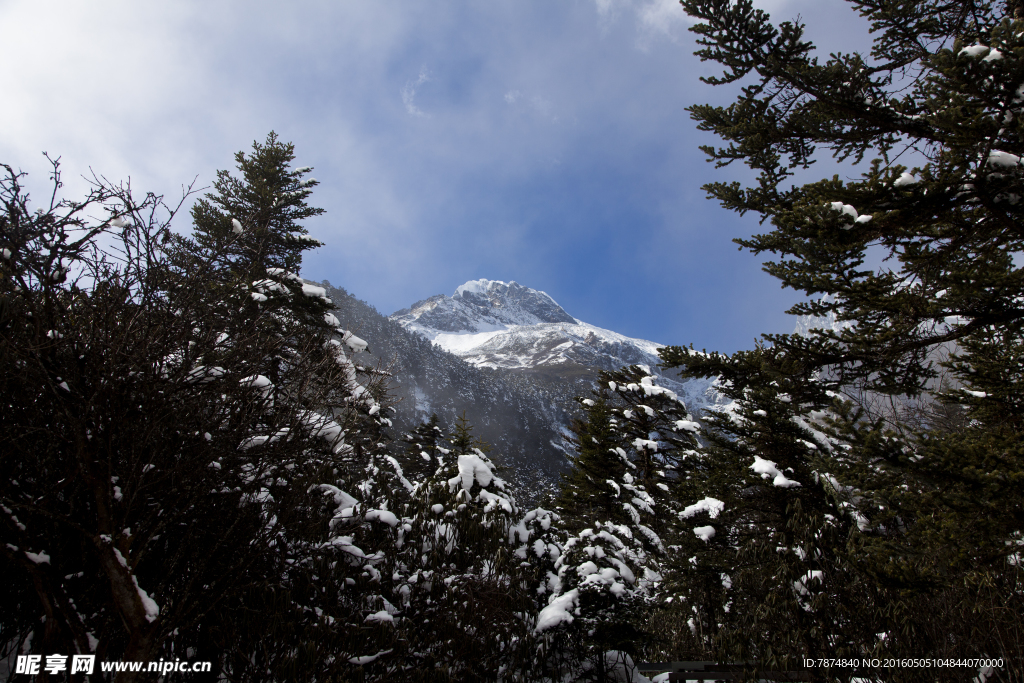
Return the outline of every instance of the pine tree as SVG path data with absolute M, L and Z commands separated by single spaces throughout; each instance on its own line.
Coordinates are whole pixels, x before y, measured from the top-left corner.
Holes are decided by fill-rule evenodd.
M 252 154 L 236 153 L 235 158 L 241 177 L 237 178 L 224 170 L 218 171 L 213 192 L 197 201 L 192 210 L 193 219 L 198 229 L 194 235 L 195 245 L 209 254 L 217 254 L 216 266 L 221 269 L 226 262 L 232 272 L 260 277 L 266 268 L 279 268 L 298 275 L 301 263 L 301 251 L 321 245 L 318 241 L 309 237 L 307 231 L 299 222 L 323 213 L 324 209 L 308 206 L 305 202 L 318 182 L 314 179 L 303 179 L 312 169 L 308 167 L 293 169 L 289 166 L 294 159 L 294 147 L 289 143 L 281 143 L 272 131 L 264 143 L 254 142 Z
M 666 362 L 698 375 L 742 369 L 756 395 L 776 382 L 807 395 L 833 390 L 835 401 L 821 426 L 837 443 L 808 474 L 830 481 L 835 500 L 853 520 L 844 557 L 837 537 L 835 562 L 864 584 L 862 609 L 885 628 L 883 638 L 864 637 L 838 623 L 820 622 L 824 633 L 872 652 L 959 655 L 981 650 L 1019 657 L 1021 644 L 1003 636 L 1020 630 L 1020 608 L 985 615 L 988 634 L 964 624 L 963 614 L 986 595 L 984 585 L 1019 586 L 1016 542 L 1022 519 L 1019 408 L 1009 396 L 1021 394 L 1016 359 L 1024 314 L 1020 254 L 1022 153 L 1020 84 L 1024 78 L 1024 33 L 1017 2 L 851 2 L 872 23 L 872 52 L 815 57 L 802 25 L 790 21 L 775 25 L 748 0 L 682 0 L 685 11 L 698 19 L 699 57 L 723 65 L 723 75 L 705 79 L 710 84 L 744 83 L 739 99 L 727 107 L 699 105 L 689 108 L 700 129 L 717 133 L 728 146 L 703 148 L 719 167 L 740 160 L 759 174 L 756 186 L 713 182 L 704 188 L 730 210 L 757 212 L 773 229 L 738 243 L 754 252 L 774 254 L 764 268 L 788 287 L 818 298 L 792 307 L 790 314 L 835 317 L 839 324 L 803 335 L 768 335 L 753 367 L 745 354 L 710 358 L 676 346 L 662 354 Z M 786 188 L 785 181 L 814 162 L 820 146 L 863 172 L 857 180 L 828 179 Z M 759 444 L 748 458 L 771 446 L 762 436 L 783 429 L 766 404 L 762 415 L 744 414 L 749 437 L 732 430 L 736 445 Z M 930 405 L 960 404 L 972 417 L 957 424 L 936 420 Z M 900 408 L 885 415 L 874 408 L 883 400 Z M 914 405 L 924 406 L 921 418 L 905 421 Z M 807 411 L 799 410 L 788 417 L 809 424 Z M 944 367 L 946 381 L 944 394 L 936 378 Z M 885 259 L 882 268 L 867 267 L 878 255 Z M 949 362 L 939 362 L 942 348 L 953 353 Z M 837 587 L 832 602 L 840 605 L 845 594 Z M 913 170 L 897 164 L 900 159 L 913 159 Z M 820 522 L 807 518 L 805 533 Z
M 583 526 L 593 517 L 634 525 L 651 550 L 664 551 L 657 534 L 675 504 L 671 491 L 681 472 L 680 468 L 689 450 L 697 443 L 692 432 L 697 426 L 683 404 L 674 393 L 658 385 L 656 376 L 645 366 L 630 366 L 615 372 L 600 372 L 595 398 L 579 398 L 587 417 L 573 422 L 571 444 L 577 452 L 572 458 L 573 469 L 563 477 L 563 484 L 555 505 L 571 523 Z M 646 524 L 639 523 L 642 513 Z
M 445 434 L 439 425 L 438 417 L 435 412 L 426 422 L 417 425 L 411 433 L 405 435 L 403 440 L 407 445 L 403 460 L 403 468 L 411 480 L 420 481 L 428 477 L 435 472 L 440 463 L 438 458 L 441 454 L 440 447 Z
M 615 396 L 618 446 L 626 452 L 627 459 L 634 467 L 636 482 L 626 482 L 647 494 L 633 501 L 633 506 L 651 513 L 650 526 L 657 535 L 667 532 L 667 522 L 678 512 L 677 487 L 686 477 L 690 469 L 687 460 L 698 442 L 695 435 L 698 425 L 676 394 L 658 384 L 659 378 L 646 366 L 635 365 L 600 375 L 600 381 L 606 383 Z M 662 551 L 660 542 L 653 542 L 653 547 Z
M 473 427 L 467 418 L 465 411 L 456 418 L 456 421 L 447 440 L 450 446 L 450 450 L 455 453 L 472 453 L 476 451 L 486 453 L 491 450 L 491 446 L 484 441 L 472 435 Z
M 376 558 L 363 595 L 370 600 L 361 610 L 387 630 L 378 651 L 387 650 L 363 672 L 369 679 L 428 681 L 528 680 L 530 640 L 525 617 L 533 603 L 526 593 L 510 531 L 519 513 L 515 500 L 478 444 L 469 421 L 463 420 L 448 434 L 441 433 L 428 421 L 408 437 L 434 452 L 428 473 L 409 479 L 396 458 L 385 454 L 371 458 L 361 490 L 362 504 L 350 512 L 352 543 Z M 359 519 L 371 519 L 376 525 L 360 524 Z M 382 604 L 388 616 L 380 614 Z
M 551 655 L 547 664 L 561 671 L 573 671 L 586 679 L 603 680 L 624 656 L 646 657 L 651 651 L 648 619 L 652 605 L 658 601 L 666 548 L 662 540 L 675 509 L 673 490 L 679 478 L 685 450 L 697 444 L 690 430 L 696 426 L 675 393 L 657 385 L 657 378 L 644 366 L 631 366 L 616 372 L 602 372 L 593 398 L 579 399 L 586 416 L 574 422 L 572 444 L 576 452 L 554 506 L 569 534 L 555 563 L 555 573 L 548 581 L 547 605 L 539 612 L 537 629 Z M 560 660 L 566 651 L 577 659 Z
M 727 356 L 708 354 L 692 359 L 687 372 L 716 377 L 719 389 L 731 402 L 704 415 L 703 443 L 696 455 L 699 464 L 679 486 L 680 495 L 688 504 L 678 513 L 679 533 L 673 539 L 678 560 L 667 577 L 666 591 L 672 593 L 674 608 L 695 637 L 679 642 L 692 653 L 754 663 L 763 670 L 793 669 L 802 657 L 828 648 L 839 656 L 855 657 L 863 643 L 874 638 L 873 621 L 862 619 L 859 609 L 868 597 L 847 568 L 846 541 L 854 522 L 835 494 L 835 480 L 826 474 L 832 464 L 829 455 L 840 449 L 840 441 L 829 434 L 826 421 L 830 390 L 818 383 L 805 384 L 790 378 L 799 374 L 775 348 L 763 347 Z
M 17 577 L 11 599 L 19 612 L 4 611 L 3 642 L 47 652 L 95 652 L 99 658 L 139 660 L 180 657 L 187 650 L 215 663 L 212 674 L 240 680 L 301 677 L 330 661 L 331 676 L 353 668 L 348 660 L 366 654 L 355 630 L 328 627 L 351 612 L 343 592 L 346 575 L 376 560 L 330 529 L 356 499 L 343 492 L 355 478 L 353 459 L 379 447 L 381 394 L 357 379 L 358 370 L 343 350 L 362 351 L 366 344 L 337 327 L 322 291 L 280 267 L 297 268 L 308 241 L 274 239 L 274 226 L 295 234 L 284 218 L 303 213 L 299 194 L 261 212 L 238 201 L 231 208 L 259 238 L 244 260 L 232 261 L 235 241 L 244 241 L 228 216 L 199 208 L 195 240 L 176 238 L 158 212 L 162 205 L 156 196 L 137 204 L 126 189 L 100 183 L 85 202 L 61 202 L 31 213 L 18 175 L 7 168 L 0 239 L 5 245 L 2 286 L 5 428 L 0 446 L 4 475 L 0 488 L 5 514 L 5 573 Z M 290 148 L 271 139 L 255 148 L 250 168 L 275 168 L 289 180 Z M 105 207 L 111 218 L 98 224 L 84 216 L 86 208 Z M 97 239 L 106 232 L 118 249 L 104 253 Z
M 626 460 L 615 449 L 618 444 L 607 396 L 601 392 L 593 399 L 577 399 L 585 409 L 586 419 L 577 419 L 572 426 L 572 444 L 576 452 L 572 459 L 572 470 L 562 475 L 562 483 L 554 508 L 577 526 L 584 526 L 595 517 L 612 519 L 623 516 L 619 499 L 621 488 L 617 489 L 608 482 L 621 481 L 627 470 Z

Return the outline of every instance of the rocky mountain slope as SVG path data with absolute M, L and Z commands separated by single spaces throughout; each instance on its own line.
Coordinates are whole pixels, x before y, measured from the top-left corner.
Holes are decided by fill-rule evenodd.
M 546 294 L 514 283 L 480 280 L 459 287 L 452 297 L 436 295 L 388 318 L 342 289 L 323 282 L 341 324 L 369 343 L 369 350 L 355 359 L 362 365 L 379 365 L 392 374 L 391 392 L 397 400 L 392 417 L 396 438 L 436 413 L 443 426 L 451 427 L 462 413 L 474 425 L 474 434 L 491 444 L 494 461 L 505 468 L 501 475 L 514 484 L 524 499 L 535 498 L 558 483 L 558 474 L 567 467 L 564 437 L 572 418 L 579 414 L 574 396 L 588 396 L 601 369 L 613 370 L 628 364 L 644 364 L 656 369 L 658 343 L 623 336 L 576 320 Z M 714 388 L 708 380 L 683 382 L 666 375 L 661 382 L 679 394 L 693 413 L 718 400 Z
M 547 294 L 518 284 L 483 279 L 469 282 L 457 288 L 452 296 L 437 295 L 392 314 L 391 319 L 476 367 L 500 370 L 507 376 L 522 375 L 558 394 L 586 395 L 600 370 L 614 370 L 626 365 L 637 364 L 647 365 L 657 372 L 657 350 L 662 344 L 629 337 L 588 324 L 571 316 Z M 680 381 L 673 373 L 662 373 L 663 384 L 681 396 L 691 410 L 697 411 L 718 399 L 710 381 Z
M 355 360 L 362 365 L 379 365 L 392 374 L 391 392 L 396 401 L 392 417 L 396 439 L 436 413 L 443 427 L 451 427 L 463 413 L 473 426 L 475 435 L 492 445 L 495 462 L 506 469 L 500 474 L 521 492 L 536 495 L 558 482 L 558 474 L 566 468 L 562 428 L 569 422 L 574 405 L 561 394 L 555 395 L 524 377 L 473 366 L 384 316 L 343 289 L 324 281 L 323 285 L 336 308 L 335 314 L 344 327 L 369 343 L 368 352 L 359 354 Z M 402 444 L 396 441 L 392 447 L 401 448 Z

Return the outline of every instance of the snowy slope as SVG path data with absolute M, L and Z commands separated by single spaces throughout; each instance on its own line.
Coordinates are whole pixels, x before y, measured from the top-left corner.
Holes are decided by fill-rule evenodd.
M 799 316 L 795 325 L 793 334 L 804 336 L 811 336 L 812 330 L 819 329 L 838 333 L 852 326 L 852 322 L 838 320 L 836 312 L 830 312 L 825 316 L 813 316 L 809 315 Z M 831 303 L 834 299 L 831 294 L 826 294 L 820 299 L 824 302 Z
M 614 370 L 626 365 L 641 364 L 656 370 L 660 360 L 656 351 L 662 344 L 626 336 L 588 324 L 571 316 L 547 294 L 518 284 L 483 279 L 468 282 L 457 288 L 452 296 L 436 295 L 393 314 L 390 319 L 476 367 L 516 371 L 530 371 L 556 377 L 596 377 L 597 370 Z M 693 411 L 718 401 L 710 380 L 692 380 L 684 383 L 664 376 L 664 385 L 680 394 Z
M 537 502 L 543 492 L 550 488 L 566 465 L 563 441 L 564 428 L 575 414 L 574 391 L 558 392 L 537 378 L 476 367 L 409 331 L 342 289 L 325 281 L 321 284 L 335 305 L 334 314 L 344 326 L 369 343 L 369 349 L 358 357 L 360 364 L 373 367 L 379 364 L 391 375 L 389 397 L 396 402 L 389 411 L 393 424 L 391 446 L 398 452 L 406 448 L 401 437 L 435 413 L 443 429 L 450 430 L 464 415 L 473 427 L 473 434 L 495 447 L 491 455 L 499 465 L 510 468 L 501 475 L 515 487 L 521 500 Z
M 570 316 L 548 294 L 512 283 L 477 279 L 460 286 L 451 297 L 437 295 L 394 314 L 390 317 L 410 331 L 425 337 L 438 346 L 479 367 L 516 369 L 573 364 L 610 369 L 633 363 L 656 364 L 659 344 L 629 337 L 585 323 Z

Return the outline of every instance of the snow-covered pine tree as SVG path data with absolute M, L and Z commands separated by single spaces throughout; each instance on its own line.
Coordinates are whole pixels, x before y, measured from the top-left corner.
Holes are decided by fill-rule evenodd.
M 615 449 L 619 442 L 613 424 L 613 415 L 606 392 L 602 391 L 595 398 L 577 399 L 585 411 L 585 418 L 573 421 L 571 443 L 576 453 L 571 457 L 572 469 L 562 475 L 562 484 L 558 495 L 554 502 L 555 509 L 566 518 L 567 522 L 576 526 L 584 526 L 597 515 L 608 517 L 614 513 L 616 518 L 621 517 L 621 487 L 617 490 L 607 482 L 619 482 L 628 469 L 625 453 L 619 454 Z
M 644 652 L 646 638 L 641 623 L 649 601 L 652 576 L 648 567 L 651 558 L 638 537 L 629 526 L 595 518 L 589 526 L 569 535 L 535 590 L 547 601 L 535 616 L 534 635 L 537 640 L 537 664 L 542 674 L 554 680 L 605 681 L 613 668 L 623 664 L 627 656 L 634 657 Z M 549 555 L 535 555 L 541 567 L 546 568 L 558 543 L 545 542 Z
M 738 243 L 757 253 L 770 252 L 778 257 L 764 265 L 783 284 L 814 298 L 791 309 L 797 315 L 834 316 L 840 324 L 805 335 L 767 335 L 775 350 L 761 359 L 776 368 L 751 368 L 765 381 L 788 363 L 787 381 L 807 385 L 827 377 L 852 404 L 835 406 L 836 432 L 848 447 L 829 467 L 859 521 L 852 533 L 850 563 L 879 596 L 856 607 L 877 621 L 882 635 L 859 645 L 892 656 L 967 656 L 972 650 L 1004 654 L 1006 661 L 1021 662 L 1021 642 L 1004 634 L 1021 631 L 1019 540 L 1023 467 L 1018 404 L 1004 397 L 1020 394 L 1020 369 L 1012 354 L 1020 342 L 1024 295 L 1020 261 L 1024 140 L 1019 86 L 1024 80 L 1024 33 L 1019 2 L 973 1 L 851 2 L 872 27 L 871 51 L 818 55 L 799 22 L 774 23 L 748 0 L 683 0 L 684 11 L 698 20 L 699 57 L 722 65 L 722 76 L 705 79 L 710 84 L 747 83 L 730 106 L 697 105 L 689 109 L 701 129 L 716 133 L 730 144 L 705 150 L 721 166 L 740 159 L 760 174 L 754 187 L 714 182 L 704 188 L 731 210 L 757 212 L 773 229 Z M 786 188 L 784 182 L 814 161 L 821 146 L 842 162 L 873 159 L 855 180 L 828 179 Z M 975 422 L 916 419 L 908 424 L 901 409 L 878 414 L 877 404 L 950 403 L 954 396 L 976 415 Z M 981 604 L 993 605 L 991 585 L 1008 601 L 1004 610 L 987 609 L 983 629 L 962 615 Z M 942 350 L 955 354 L 945 385 L 958 390 L 939 398 L 937 378 Z M 677 348 L 663 355 L 670 365 L 700 364 L 700 359 Z M 1016 664 L 997 676 L 1021 677 L 1022 669 Z
M 549 581 L 548 604 L 539 612 L 537 628 L 552 656 L 550 666 L 556 665 L 599 680 L 607 673 L 607 655 L 645 656 L 650 644 L 645 634 L 650 605 L 656 603 L 666 549 L 660 535 L 670 528 L 665 524 L 675 508 L 671 491 L 679 476 L 678 465 L 696 441 L 691 432 L 696 425 L 674 393 L 659 386 L 649 368 L 631 366 L 614 373 L 602 372 L 593 398 L 579 399 L 586 417 L 574 422 L 572 444 L 576 450 L 572 470 L 565 476 L 555 507 L 569 535 L 555 564 L 556 573 Z M 576 659 L 559 660 L 569 651 Z
M 264 401 L 260 418 L 265 433 L 243 443 L 274 481 L 299 498 L 286 509 L 306 525 L 276 539 L 280 573 L 264 578 L 259 590 L 239 604 L 242 614 L 251 614 L 254 603 L 263 605 L 260 617 L 232 621 L 235 630 L 227 639 L 234 653 L 227 663 L 245 675 L 259 675 L 259 667 L 286 677 L 302 676 L 301 671 L 322 672 L 325 661 L 335 673 L 370 667 L 387 672 L 379 654 L 394 635 L 385 622 L 366 622 L 385 605 L 377 584 L 397 527 L 394 496 L 381 497 L 374 488 L 390 471 L 401 481 L 401 471 L 385 451 L 384 373 L 356 365 L 353 357 L 367 350 L 365 342 L 339 327 L 323 289 L 300 279 L 301 252 L 318 245 L 296 221 L 322 213 L 304 203 L 316 181 L 303 179 L 310 168 L 290 169 L 294 150 L 271 133 L 264 144 L 254 143 L 252 155 L 236 154 L 241 180 L 219 171 L 215 191 L 192 209 L 196 227 L 193 239 L 180 239 L 176 253 L 185 268 L 194 262 L 221 264 L 215 283 L 240 293 L 245 305 L 225 311 L 228 317 L 203 321 L 223 328 L 218 334 L 248 340 L 244 331 L 265 329 L 268 334 L 242 385 L 257 389 Z M 281 458 L 293 441 L 301 459 L 288 463 Z M 285 518 L 285 511 L 275 509 L 270 518 Z M 308 439 L 321 436 L 320 447 Z M 364 549 L 355 539 L 371 544 Z
M 3 330 L 5 428 L 0 443 L 6 574 L 16 578 L 1 627 L 6 645 L 43 652 L 94 652 L 102 658 L 140 660 L 194 656 L 215 661 L 215 672 L 241 680 L 303 677 L 303 671 L 346 671 L 364 651 L 345 629 L 329 628 L 346 609 L 344 573 L 352 558 L 364 565 L 372 559 L 329 529 L 331 518 L 352 498 L 337 486 L 351 474 L 351 458 L 376 446 L 380 430 L 379 397 L 360 382 L 348 354 L 365 348 L 358 339 L 336 328 L 322 294 L 280 267 L 296 268 L 309 241 L 266 237 L 243 260 L 233 260 L 232 251 L 245 236 L 228 216 L 197 210 L 196 241 L 173 237 L 156 196 L 136 204 L 126 189 L 100 183 L 86 202 L 60 202 L 32 213 L 18 175 L 9 168 L 3 187 Z M 282 199 L 248 208 L 241 200 L 232 209 L 257 236 L 287 225 L 286 216 L 304 214 L 298 174 L 288 169 L 292 151 L 272 138 L 254 150 L 251 168 L 276 168 L 277 184 L 247 180 Z M 85 209 L 105 206 L 109 220 L 86 219 Z M 97 237 L 110 234 L 116 249 L 104 253 Z
M 762 671 L 799 667 L 799 657 L 826 649 L 851 658 L 875 638 L 874 623 L 859 608 L 875 596 L 851 574 L 846 544 L 855 522 L 837 494 L 834 457 L 844 457 L 839 440 L 825 432 L 831 391 L 823 383 L 792 380 L 798 373 L 775 349 L 763 347 L 729 356 L 691 353 L 686 370 L 696 376 L 715 377 L 719 391 L 732 402 L 703 415 L 702 445 L 694 454 L 695 466 L 678 488 L 684 507 L 677 515 L 679 530 L 672 540 L 677 560 L 666 575 L 665 590 L 680 623 L 686 623 L 693 638 L 679 638 L 675 656 L 706 657 L 750 662 Z
M 696 435 L 698 424 L 675 393 L 658 384 L 658 378 L 646 365 L 636 365 L 600 375 L 600 381 L 605 382 L 615 397 L 613 410 L 618 443 L 617 447 L 626 451 L 628 462 L 632 463 L 635 482 L 627 482 L 627 488 L 634 484 L 647 494 L 630 501 L 633 508 L 651 513 L 650 528 L 657 534 L 668 533 L 668 520 L 672 519 L 678 507 L 675 489 L 688 473 L 687 461 L 698 443 Z M 641 529 L 654 548 L 660 548 L 661 544 Z
M 629 366 L 618 371 L 600 373 L 598 389 L 592 398 L 578 398 L 587 418 L 574 421 L 570 442 L 577 452 L 572 458 L 573 468 L 564 477 L 556 508 L 570 525 L 585 526 L 594 515 L 636 526 L 647 548 L 656 552 L 665 551 L 656 529 L 661 529 L 675 506 L 672 489 L 679 477 L 679 469 L 690 451 L 697 443 L 694 432 L 698 426 L 674 392 L 659 386 L 657 377 L 645 366 Z
M 386 454 L 374 456 L 362 492 L 363 505 L 382 508 L 367 514 L 354 511 L 354 516 L 387 516 L 390 524 L 355 530 L 352 543 L 383 556 L 371 577 L 377 602 L 388 614 L 369 614 L 376 624 L 388 626 L 388 651 L 366 670 L 367 679 L 425 681 L 529 680 L 531 643 L 529 625 L 532 605 L 509 531 L 519 515 L 514 499 L 481 447 L 487 447 L 472 436 L 472 426 L 462 419 L 449 434 L 439 434 L 429 422 L 417 431 L 420 446 L 432 453 L 433 468 L 429 474 L 409 476 L 397 458 Z M 414 462 L 421 459 L 418 452 L 410 454 Z
M 418 425 L 409 433 L 404 436 L 402 440 L 407 445 L 401 462 L 409 478 L 414 481 L 421 481 L 432 475 L 442 463 L 439 459 L 445 435 L 440 425 L 436 412 L 425 422 Z

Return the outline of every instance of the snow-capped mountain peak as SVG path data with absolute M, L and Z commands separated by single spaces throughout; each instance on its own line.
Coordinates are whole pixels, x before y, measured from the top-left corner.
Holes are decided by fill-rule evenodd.
M 408 329 L 420 333 L 435 341 L 436 333 L 449 333 L 459 335 L 485 334 L 507 330 L 512 326 L 562 322 L 575 323 L 575 319 L 567 313 L 547 294 L 515 283 L 481 279 L 467 282 L 457 288 L 452 296 L 436 295 L 395 313 L 391 317 Z
M 497 405 L 473 404 L 468 408 L 480 418 L 481 434 L 497 434 L 506 427 L 519 425 L 532 441 L 531 458 L 541 453 L 552 462 L 564 464 L 559 453 L 565 453 L 564 437 L 571 419 L 580 415 L 573 397 L 586 396 L 597 386 L 601 370 L 614 371 L 628 365 L 645 365 L 659 375 L 658 385 L 675 392 L 693 415 L 700 415 L 706 407 L 727 401 L 710 378 L 683 379 L 676 371 L 661 371 L 657 353 L 662 344 L 627 336 L 586 323 L 571 316 L 549 294 L 511 282 L 480 279 L 460 285 L 451 296 L 435 295 L 390 316 L 407 331 L 431 341 L 434 347 L 455 355 L 437 354 L 457 364 L 459 358 L 480 374 L 481 382 L 501 382 L 501 389 L 490 397 Z M 457 406 L 466 407 L 465 401 L 478 401 L 481 395 L 464 375 L 439 373 L 415 360 L 419 378 L 403 385 L 406 395 L 405 409 L 420 418 L 436 412 L 458 415 Z M 524 389 L 532 398 L 528 400 L 516 392 Z
M 390 316 L 407 329 L 426 337 L 444 349 L 479 367 L 506 368 L 529 368 L 570 364 L 614 370 L 625 364 L 638 363 L 649 364 L 657 362 L 656 350 L 660 345 L 644 340 L 634 339 L 587 324 L 571 316 L 548 294 L 512 282 L 478 279 L 460 285 L 451 297 L 436 295 Z
M 390 317 L 408 330 L 427 338 L 437 346 L 480 368 L 540 372 L 549 376 L 579 379 L 596 376 L 598 370 L 616 370 L 626 365 L 638 364 L 656 368 L 660 360 L 656 352 L 663 345 L 651 341 L 633 338 L 588 324 L 571 316 L 546 293 L 515 283 L 481 279 L 468 282 L 458 287 L 452 296 L 436 295 L 395 313 Z M 711 381 L 690 381 L 683 384 L 673 377 L 663 377 L 667 387 L 700 405 L 711 400 L 706 394 Z

